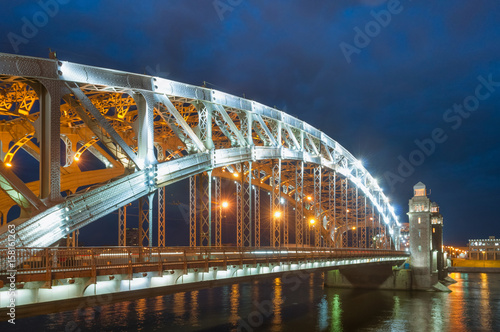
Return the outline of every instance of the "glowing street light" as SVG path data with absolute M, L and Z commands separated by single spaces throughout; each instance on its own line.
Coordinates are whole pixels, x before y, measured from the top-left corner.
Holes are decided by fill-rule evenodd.
M 312 197 L 310 196 L 308 196 L 306 197 L 308 201 L 311 201 L 312 199 Z
M 229 205 L 227 201 L 223 201 L 225 202 L 222 202 L 222 206 L 223 208 L 227 208 Z
M 238 177 L 240 175 L 236 172 L 234 172 L 233 175 L 234 177 Z
M 8 162 L 4 164 L 6 165 L 4 166 L 11 167 L 12 167 L 12 164 Z
M 309 222 L 310 222 L 311 225 L 314 225 L 316 222 L 317 221 L 313 218 L 311 218 Z
M 281 212 L 280 211 L 276 211 L 274 214 L 275 219 L 276 218 L 280 218 L 281 216 Z

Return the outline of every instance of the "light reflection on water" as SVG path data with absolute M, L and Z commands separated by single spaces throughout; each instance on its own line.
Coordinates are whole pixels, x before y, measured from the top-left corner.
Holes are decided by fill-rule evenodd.
M 449 275 L 459 282 L 449 287 L 454 291 L 449 293 L 360 290 L 324 288 L 322 274 L 305 276 L 291 282 L 277 278 L 171 295 L 105 305 L 88 309 L 83 309 L 17 320 L 15 327 L 9 324 L 9 331 L 28 331 L 33 329 L 47 331 L 73 331 L 147 331 L 346 331 L 500 331 L 500 274 L 455 274 Z M 0 327 L 3 332 L 6 323 L 2 322 Z

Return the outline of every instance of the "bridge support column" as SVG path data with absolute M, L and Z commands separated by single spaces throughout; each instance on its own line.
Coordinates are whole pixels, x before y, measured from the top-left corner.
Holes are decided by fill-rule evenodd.
M 207 173 L 202 174 L 199 176 L 200 180 L 200 189 L 201 194 L 200 201 L 201 205 L 200 210 L 200 246 L 211 246 L 211 218 L 212 206 L 211 201 L 212 197 L 211 192 L 211 187 L 212 182 L 211 171 L 207 171 Z
M 166 213 L 165 206 L 165 187 L 163 187 L 158 189 L 158 246 L 161 247 L 165 247 L 165 211 Z
M 127 224 L 126 226 L 127 214 L 126 216 L 127 205 L 126 205 L 118 209 L 118 246 L 126 246 L 126 230 Z
M 342 181 L 341 195 L 342 201 L 341 200 L 343 210 L 342 217 L 342 226 L 345 230 L 342 234 L 342 246 L 343 248 L 348 247 L 348 229 L 349 225 L 348 210 L 349 212 L 348 205 L 348 179 L 344 178 Z
M 321 219 L 321 179 L 322 173 L 321 166 L 315 166 L 313 170 L 314 176 L 314 213 L 316 221 L 314 236 L 315 240 L 315 247 L 321 247 L 321 229 L 323 222 Z
M 57 201 L 61 199 L 60 192 L 60 116 L 60 102 L 62 95 L 61 89 L 56 83 L 48 82 L 44 82 L 44 84 L 39 84 L 36 88 L 39 97 L 40 111 L 40 116 L 35 122 L 36 133 L 40 148 L 40 198 L 52 201 Z
M 330 171 L 328 181 L 329 203 L 329 214 L 331 218 L 330 226 L 329 231 L 330 229 L 330 236 L 333 242 L 333 247 L 336 248 L 338 244 L 336 240 L 335 242 L 336 236 L 337 225 L 336 220 L 337 216 L 336 215 L 336 171 Z
M 368 266 L 362 266 L 342 267 L 336 270 L 325 272 L 325 286 L 335 288 L 350 288 L 373 289 L 398 290 L 408 290 L 412 289 L 412 284 L 413 280 L 411 270 L 407 269 L 394 269 L 392 263 L 381 263 Z
M 190 195 L 189 202 L 189 220 L 190 226 L 189 230 L 190 236 L 190 247 L 196 247 L 197 243 L 196 233 L 196 220 L 197 216 L 196 199 L 196 186 L 197 176 L 195 175 L 189 178 L 189 189 Z
M 215 201 L 218 207 L 215 212 L 215 245 L 218 247 L 222 246 L 221 245 L 221 236 L 222 230 L 221 226 L 222 220 L 222 208 L 221 186 L 221 178 L 219 177 L 214 178 L 215 184 Z
M 296 163 L 295 178 L 295 226 L 296 246 L 300 247 L 304 247 L 304 241 L 303 237 L 304 229 L 304 213 L 303 198 L 304 200 L 303 191 L 303 183 L 304 163 L 301 161 Z
M 147 246 L 152 247 L 152 237 L 153 239 L 152 229 L 153 201 L 154 193 L 143 197 L 139 198 L 139 246 Z
M 271 198 L 271 227 L 270 231 L 271 239 L 270 243 L 272 247 L 281 247 L 281 222 L 282 218 L 281 199 L 281 190 L 280 186 L 281 182 L 281 159 L 278 159 L 278 161 L 273 161 L 272 172 L 271 185 L 272 189 Z
M 248 162 L 248 167 L 245 171 L 245 165 L 240 163 L 240 182 L 236 182 L 237 194 L 237 247 L 247 246 L 251 246 L 252 230 L 251 226 L 252 214 L 252 203 L 251 205 L 252 197 L 252 186 L 251 182 L 252 178 L 252 171 L 251 173 L 252 162 Z
M 254 186 L 254 222 L 255 246 L 260 248 L 261 226 L 261 221 L 260 200 L 260 189 L 258 186 Z M 259 178 L 258 174 L 259 170 L 255 170 L 256 174 L 255 178 Z

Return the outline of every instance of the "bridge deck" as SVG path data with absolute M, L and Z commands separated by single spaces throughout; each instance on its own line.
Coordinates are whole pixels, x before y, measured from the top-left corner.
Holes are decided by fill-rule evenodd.
M 396 257 L 407 256 L 406 252 L 390 250 L 368 249 L 296 248 L 268 248 L 202 247 L 193 248 L 179 247 L 162 248 L 158 247 L 98 247 L 94 248 L 17 248 L 15 260 L 10 259 L 7 248 L 0 248 L 0 280 L 5 283 L 11 270 L 15 270 L 17 282 L 44 281 L 69 278 L 94 277 L 103 275 L 126 274 L 154 271 L 161 273 L 165 271 L 182 270 L 186 273 L 191 269 L 207 272 L 211 268 L 242 267 L 246 265 L 268 264 L 276 264 L 282 262 L 293 264 L 322 260 L 364 259 L 371 258 L 375 262 L 383 257 Z

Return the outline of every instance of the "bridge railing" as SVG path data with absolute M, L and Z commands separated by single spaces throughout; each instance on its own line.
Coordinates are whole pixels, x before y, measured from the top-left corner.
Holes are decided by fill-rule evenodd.
M 199 267 L 207 269 L 212 266 L 224 266 L 276 262 L 284 262 L 288 261 L 305 262 L 309 260 L 336 259 L 346 259 L 378 257 L 399 257 L 408 256 L 406 252 L 390 250 L 349 248 L 336 249 L 330 248 L 296 248 L 292 247 L 272 248 L 202 247 L 191 248 L 185 247 L 99 247 L 77 248 L 16 248 L 14 254 L 7 248 L 0 248 L 0 276 L 8 276 L 11 270 L 15 270 L 17 274 L 29 274 L 83 270 L 105 270 L 113 268 L 127 268 L 141 266 L 147 267 L 156 266 L 161 270 L 174 269 L 185 269 L 195 267 Z

